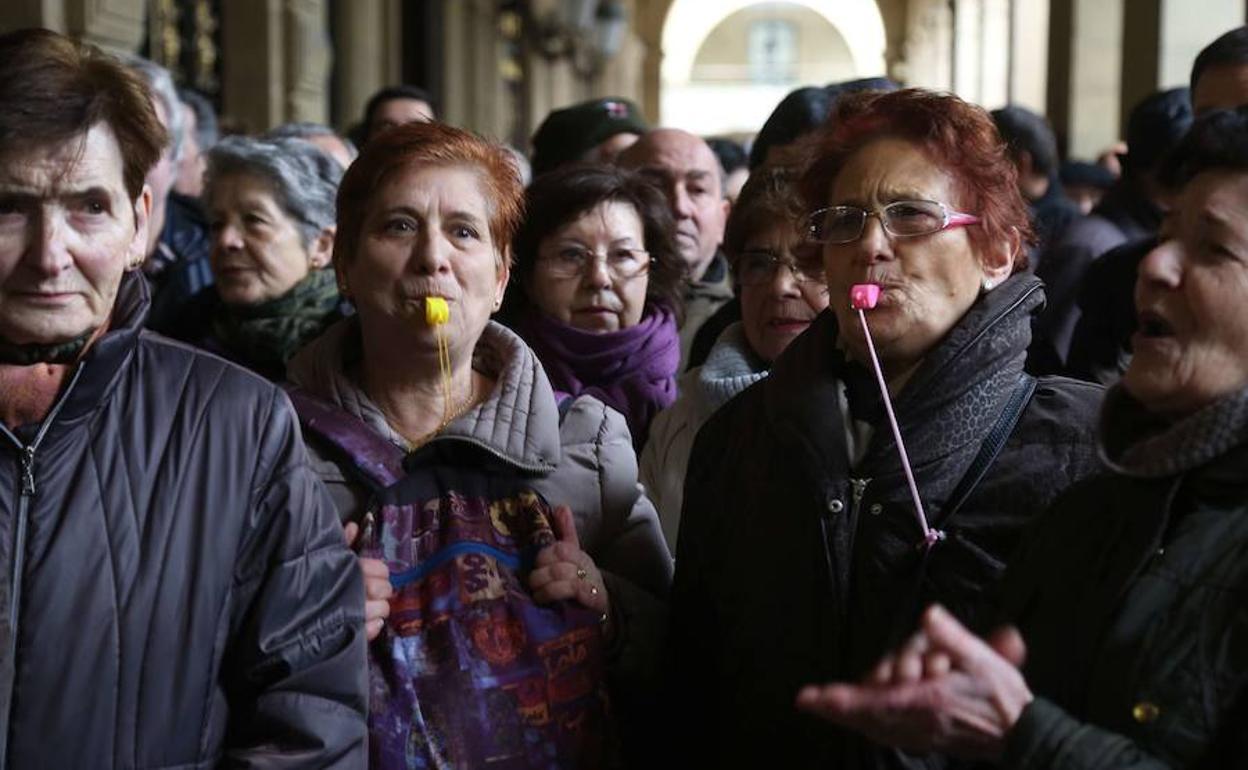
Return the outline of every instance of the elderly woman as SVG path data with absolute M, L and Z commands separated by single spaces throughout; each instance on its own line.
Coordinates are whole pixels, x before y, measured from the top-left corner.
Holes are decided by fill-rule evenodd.
M 912 627 L 923 604 L 938 600 L 969 621 L 983 614 L 983 594 L 997 582 L 1025 524 L 1063 488 L 1094 470 L 1092 424 L 1100 388 L 1061 379 L 1033 380 L 1022 373 L 1031 316 L 1044 303 L 1040 282 L 1020 270 L 1028 220 L 1004 148 L 987 113 L 952 96 L 911 90 L 845 97 L 815 146 L 816 155 L 800 181 L 813 239 L 819 240 L 831 305 L 774 365 L 768 377 L 713 414 L 696 439 L 687 474 L 672 611 L 677 705 L 692 753 L 709 749 L 717 766 L 868 767 L 905 765 L 905 759 L 796 713 L 793 703 L 799 687 L 822 677 L 858 676 Z M 884 287 L 879 304 L 865 313 L 928 519 L 944 538 L 929 545 L 920 525 L 876 383 L 863 330 L 849 300 L 851 287 L 868 281 Z
M 536 179 L 526 195 L 526 218 L 516 238 L 517 290 L 508 314 L 514 327 L 536 352 L 558 394 L 568 396 L 591 395 L 624 414 L 636 448 L 644 445 L 652 417 L 675 400 L 679 350 L 678 319 L 684 271 L 673 241 L 674 224 L 662 192 L 638 174 L 612 167 L 579 165 L 559 169 Z
M 1200 119 L 1175 153 L 1171 178 L 1183 187 L 1161 229 L 1160 242 L 1141 262 L 1136 292 L 1141 321 L 1131 366 L 1106 399 L 1101 416 L 1101 450 L 1110 472 L 1072 488 L 1041 520 L 1004 582 L 1004 616 L 1018 625 L 982 642 L 939 607 L 926 613 L 922 630 L 863 687 L 837 686 L 803 692 L 800 704 L 887 743 L 989 759 L 1006 768 L 1243 768 L 1248 714 L 1248 623 L 1244 602 L 1248 574 L 1248 315 L 1226 311 L 1248 303 L 1248 128 L 1248 108 Z
M 526 751 L 563 751 L 544 742 L 561 721 L 557 699 L 593 690 L 597 680 L 580 677 L 593 638 L 582 635 L 576 646 L 537 645 L 531 614 L 509 617 L 504 610 L 524 590 L 507 576 L 522 575 L 537 602 L 574 599 L 592 611 L 592 629 L 602 629 L 611 694 L 621 706 L 642 695 L 656 663 L 673 564 L 652 506 L 639 491 L 630 437 L 621 415 L 594 398 L 582 395 L 560 406 L 545 371 L 528 345 L 489 317 L 500 305 L 511 271 L 509 247 L 520 219 L 522 189 L 508 149 L 443 124 L 414 123 L 384 131 L 369 142 L 345 176 L 339 195 L 335 265 L 342 290 L 358 309 L 297 355 L 290 367 L 291 381 L 330 409 L 319 409 L 295 392 L 314 459 L 345 521 L 366 525 L 358 537 L 370 553 L 381 551 L 386 561 L 364 560 L 369 581 L 368 632 L 380 638 L 373 646 L 372 722 L 374 767 L 404 766 L 405 751 L 430 766 L 479 766 L 486 762 L 520 762 Z M 517 523 L 516 511 L 540 511 L 533 492 L 551 505 L 569 505 L 571 515 L 554 514 L 558 543 L 510 562 L 498 549 L 524 545 L 535 518 Z M 522 649 L 545 660 L 550 678 L 517 680 L 503 674 Z M 447 511 L 427 522 L 428 532 L 382 513 L 398 499 L 424 513 Z M 418 692 L 415 705 L 396 667 L 449 678 Z M 384 494 L 361 478 L 381 458 L 399 479 Z M 403 555 L 431 537 L 454 547 L 425 557 Z M 429 298 L 440 298 L 448 308 L 440 326 L 429 320 Z M 463 658 L 465 644 L 493 666 L 485 675 Z M 471 624 L 457 637 L 438 636 L 450 618 Z M 437 663 L 446 656 L 466 665 L 463 677 Z M 336 443 L 335 426 L 356 430 L 349 441 Z M 461 578 L 445 578 L 441 564 L 462 566 Z M 447 579 L 463 580 L 453 599 L 446 596 Z M 392 575 L 387 585 L 387 565 L 405 572 Z M 490 724 L 491 737 L 477 739 Z
M 292 139 L 264 140 L 232 136 L 216 144 L 209 153 L 204 198 L 212 235 L 210 261 L 216 285 L 206 291 L 183 316 L 201 321 L 201 328 L 180 335 L 274 380 L 284 380 L 286 363 L 296 351 L 341 317 L 341 300 L 330 264 L 336 234 L 334 200 L 342 171 L 335 161 L 310 144 Z
M 764 169 L 755 172 L 745 184 L 727 222 L 723 246 L 731 268 L 741 308 L 742 320 L 729 326 L 720 336 L 704 364 L 685 373 L 679 380 L 679 395 L 675 403 L 656 417 L 640 460 L 641 479 L 658 511 L 665 535 L 674 549 L 678 530 L 686 470 L 695 435 L 714 411 L 749 386 L 765 377 L 774 361 L 829 303 L 819 255 L 805 242 L 799 227 L 801 204 L 795 188 L 795 173 L 788 169 Z

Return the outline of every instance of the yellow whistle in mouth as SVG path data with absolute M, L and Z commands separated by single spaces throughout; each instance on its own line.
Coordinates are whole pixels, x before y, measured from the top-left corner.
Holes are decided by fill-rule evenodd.
M 431 326 L 437 326 L 445 324 L 449 321 L 449 307 L 447 302 L 444 298 L 438 297 L 429 297 L 424 300 L 425 308 L 425 318 L 427 323 Z

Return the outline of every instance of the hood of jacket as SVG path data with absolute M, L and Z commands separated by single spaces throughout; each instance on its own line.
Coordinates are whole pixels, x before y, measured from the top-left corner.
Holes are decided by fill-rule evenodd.
M 455 440 L 470 442 L 525 470 L 545 474 L 553 470 L 560 460 L 559 411 L 551 385 L 534 352 L 514 333 L 497 323 L 489 322 L 478 341 L 473 356 L 473 368 L 494 380 L 494 386 L 487 398 L 447 425 L 432 441 Z M 391 427 L 381 411 L 356 382 L 353 372 L 361 356 L 358 318 L 353 317 L 341 320 L 298 353 L 287 366 L 291 382 L 336 405 L 365 422 L 398 446 L 407 444 Z

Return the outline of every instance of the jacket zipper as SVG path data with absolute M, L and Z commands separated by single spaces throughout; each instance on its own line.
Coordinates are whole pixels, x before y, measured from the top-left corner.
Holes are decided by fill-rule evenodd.
M 33 441 L 28 445 L 24 445 L 4 426 L 0 424 L 0 431 L 20 451 L 19 466 L 21 477 L 15 531 L 12 565 L 9 616 L 10 636 L 5 653 L 13 668 L 13 680 L 9 684 L 4 700 L 3 723 L 0 727 L 0 770 L 7 767 L 8 734 L 11 717 L 13 691 L 17 672 L 16 652 L 24 567 L 24 555 L 30 506 L 37 489 L 34 467 L 37 450 L 49 429 L 54 422 L 85 368 L 85 363 L 81 363 L 76 369 L 66 389 L 42 423 Z

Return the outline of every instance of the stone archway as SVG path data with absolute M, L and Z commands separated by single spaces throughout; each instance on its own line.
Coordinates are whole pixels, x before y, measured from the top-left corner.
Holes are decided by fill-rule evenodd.
M 722 0 L 712 5 L 702 0 L 673 0 L 663 14 L 661 32 L 662 63 L 660 69 L 659 122 L 701 133 L 756 130 L 783 94 L 799 85 L 824 83 L 840 79 L 881 75 L 886 71 L 885 53 L 887 45 L 884 20 L 875 0 L 809 0 L 761 3 L 756 0 Z M 802 55 L 807 65 L 812 56 L 821 57 L 821 66 L 804 66 L 786 82 L 755 83 L 744 77 L 708 84 L 697 74 L 706 71 L 707 47 L 720 44 L 732 37 L 743 50 L 736 52 L 744 62 L 743 32 L 737 28 L 735 37 L 725 33 L 725 28 L 740 27 L 745 16 L 761 17 L 786 17 L 793 20 L 808 49 Z M 732 58 L 732 54 L 709 57 L 721 61 Z

